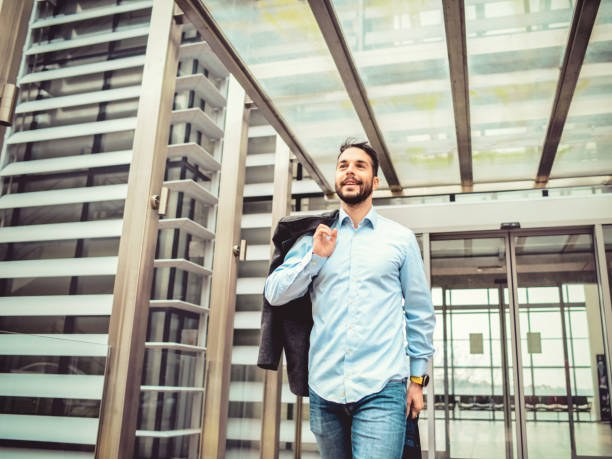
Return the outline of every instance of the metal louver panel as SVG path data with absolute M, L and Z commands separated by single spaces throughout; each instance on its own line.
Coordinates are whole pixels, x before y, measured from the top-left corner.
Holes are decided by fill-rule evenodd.
M 0 423 L 3 427 L 3 438 L 10 440 L 37 441 L 60 443 L 68 443 L 88 445 L 89 444 L 95 444 L 98 424 L 98 420 L 93 418 L 47 416 L 19 415 L 0 414 Z
M 23 85 L 31 83 L 50 81 L 60 79 L 69 78 L 100 73 L 137 67 L 144 65 L 144 55 L 138 55 L 130 57 L 80 65 L 56 69 L 30 73 L 23 76 L 19 79 L 19 85 Z
M 215 139 L 221 139 L 223 136 L 223 130 L 217 126 L 217 125 L 210 117 L 210 116 L 201 110 L 196 108 L 189 108 L 191 109 L 177 110 L 173 111 L 172 118 L 172 124 L 187 123 L 193 123 L 203 131 L 206 135 Z
M 93 452 L 70 451 L 45 450 L 28 448 L 0 447 L 0 456 L 5 457 L 9 457 L 15 459 L 93 459 L 94 456 Z
M 176 85 L 176 91 L 179 92 L 187 90 L 194 90 L 206 100 L 216 107 L 224 107 L 226 103 L 226 99 L 208 78 L 202 74 L 197 74 L 195 75 L 188 75 L 177 78 Z
M 167 308 L 171 308 L 184 311 L 191 312 L 198 314 L 207 314 L 209 310 L 208 308 L 203 306 L 180 300 L 150 300 L 150 308 L 158 308 L 162 309 Z
M 95 375 L 63 375 L 23 373 L 19 374 L 5 374 L 0 374 L 0 396 L 19 397 L 69 398 L 86 399 L 99 400 L 101 398 L 104 379 L 103 376 Z
M 42 277 L 81 276 L 96 276 L 113 275 L 116 273 L 117 261 L 117 257 L 105 257 L 68 258 L 60 259 L 30 260 L 21 260 L 0 262 L 0 279 L 9 279 Z
M 41 241 L 104 238 L 115 238 L 121 236 L 122 220 L 102 220 L 98 221 L 94 221 L 32 225 L 6 227 L 0 228 L 0 243 L 34 242 Z
M 135 127 L 136 118 L 122 119 L 78 124 L 70 126 L 63 126 L 48 128 L 38 129 L 27 131 L 17 132 L 11 135 L 6 141 L 7 145 L 11 145 L 62 139 L 85 136 L 98 135 L 133 130 Z
M 93 294 L 88 295 L 45 295 L 10 297 L 0 297 L 0 310 L 5 317 L 14 316 L 51 316 L 55 315 L 64 316 L 74 315 L 83 316 L 91 315 L 98 316 L 107 316 L 111 314 L 112 306 L 112 295 L 106 294 L 99 295 Z
M 201 185 L 190 179 L 184 180 L 167 181 L 163 184 L 172 191 L 181 192 L 190 197 L 206 205 L 215 205 L 217 202 L 217 197 Z
M 130 164 L 132 155 L 130 150 L 119 151 L 106 153 L 100 153 L 93 155 L 79 155 L 75 157 L 62 157 L 50 159 L 45 159 L 14 162 L 9 164 L 0 171 L 0 176 L 4 177 L 31 174 L 38 174 L 69 171 L 73 170 L 124 165 Z
M 198 42 L 182 44 L 180 53 L 181 59 L 187 60 L 190 59 L 198 59 L 204 67 L 212 72 L 216 78 L 225 79 L 229 74 L 225 67 L 213 52 L 208 44 L 203 41 Z
M 132 86 L 130 87 L 120 88 L 112 90 L 100 91 L 89 93 L 83 96 L 82 94 L 44 99 L 21 103 L 16 108 L 15 113 L 17 114 L 71 107 L 90 104 L 95 104 L 133 98 L 138 98 L 140 94 L 140 86 Z
M 115 5 L 108 7 L 103 7 L 90 10 L 79 13 L 67 14 L 63 14 L 42 19 L 38 19 L 31 24 L 31 29 L 39 29 L 39 28 L 55 26 L 62 24 L 71 23 L 97 18 L 148 8 L 152 7 L 152 1 L 148 0 L 120 5 Z
M 147 35 L 149 31 L 148 26 L 131 29 L 119 32 L 114 32 L 103 34 L 93 34 L 90 36 L 69 40 L 62 40 L 46 44 L 35 45 L 26 50 L 25 55 L 28 56 L 54 52 L 83 47 L 104 43 L 123 40 L 136 37 L 141 37 Z
M 0 456 L 20 458 L 92 458 L 98 430 L 98 419 L 108 347 L 108 324 L 113 306 L 113 284 L 117 266 L 117 248 L 123 225 L 123 209 L 132 154 L 131 147 L 137 111 L 152 1 L 118 3 L 110 0 L 91 2 L 34 2 L 20 73 L 17 78 L 20 89 L 13 126 L 6 134 L 0 164 L 2 191 L 0 198 L 0 316 L 4 324 L 0 339 L 0 393 L 4 401 L 0 422 L 0 441 L 11 442 L 0 448 Z
M 172 159 L 177 158 L 184 157 L 191 162 L 201 167 L 206 170 L 213 171 L 217 171 L 221 168 L 219 162 L 201 146 L 193 142 L 185 143 L 169 145 L 168 150 L 168 158 Z
M 182 230 L 195 237 L 206 240 L 210 240 L 214 239 L 214 233 L 199 224 L 188 218 L 175 218 L 173 219 L 165 219 L 160 221 L 159 226 L 159 230 L 168 229 L 177 229 Z
M 9 209 L 79 203 L 93 202 L 125 199 L 127 192 L 127 184 L 119 184 L 85 188 L 78 188 L 44 191 L 37 191 L 25 193 L 20 193 L 8 194 L 0 197 L 0 209 Z
M 103 334 L 63 334 L 29 335 L 9 334 L 7 335 L 0 335 L 0 355 L 30 356 L 74 356 L 105 357 L 107 354 L 107 335 Z

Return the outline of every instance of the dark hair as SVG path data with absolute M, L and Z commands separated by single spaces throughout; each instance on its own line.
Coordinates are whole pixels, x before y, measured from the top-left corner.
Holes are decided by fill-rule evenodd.
M 336 160 L 338 160 L 341 154 L 347 149 L 352 147 L 361 149 L 369 156 L 372 162 L 373 176 L 377 176 L 378 172 L 378 166 L 379 166 L 377 154 L 375 150 L 369 145 L 367 141 L 360 142 L 356 142 L 356 139 L 351 138 L 347 138 L 340 148 L 340 152 Z

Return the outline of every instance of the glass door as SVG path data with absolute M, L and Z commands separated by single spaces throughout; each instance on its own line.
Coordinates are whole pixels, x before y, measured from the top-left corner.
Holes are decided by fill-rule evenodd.
M 548 458 L 612 457 L 612 433 L 610 421 L 609 390 L 601 381 L 607 382 L 604 330 L 594 251 L 592 229 L 529 231 L 524 230 L 484 232 L 456 235 L 431 235 L 430 249 L 432 294 L 438 321 L 434 337 L 436 353 L 434 358 L 436 457 L 463 458 L 519 457 Z
M 578 458 L 583 457 L 612 457 L 612 432 L 607 407 L 608 400 L 599 389 L 599 367 L 605 364 L 603 330 L 592 232 L 588 231 L 528 232 L 523 231 L 511 234 L 518 298 L 518 308 L 520 320 L 520 348 L 522 355 L 522 375 L 525 394 L 527 451 L 530 457 Z
M 513 439 L 515 439 L 513 417 L 514 393 L 512 381 L 511 335 L 509 302 L 506 293 L 508 282 L 507 236 L 498 234 L 491 237 L 431 238 L 431 285 L 437 320 L 434 342 L 437 351 L 434 358 L 436 437 L 436 456 L 459 458 L 508 458 L 517 457 Z

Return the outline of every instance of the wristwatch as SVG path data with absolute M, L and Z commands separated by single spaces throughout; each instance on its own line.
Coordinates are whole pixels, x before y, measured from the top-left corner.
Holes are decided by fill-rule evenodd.
M 411 382 L 421 385 L 422 387 L 426 387 L 428 385 L 429 381 L 430 378 L 428 374 L 424 374 L 424 375 L 419 377 L 415 376 L 411 376 L 410 379 Z

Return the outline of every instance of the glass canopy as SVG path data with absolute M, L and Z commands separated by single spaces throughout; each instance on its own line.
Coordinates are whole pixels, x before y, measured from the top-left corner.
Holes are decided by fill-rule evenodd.
M 237 1 L 214 0 L 204 2 L 230 41 L 274 103 L 276 107 L 323 173 L 329 184 L 333 183 L 338 148 L 348 136 L 365 141 L 366 137 L 321 33 L 307 3 L 299 0 L 269 1 Z
M 555 95 L 556 86 L 572 16 L 571 2 L 567 1 L 532 1 L 472 2 L 466 6 L 466 23 L 474 178 L 475 182 L 495 182 L 513 180 L 527 180 L 535 178 Z
M 396 169 L 403 187 L 456 184 L 460 181 L 449 72 L 441 1 L 410 2 L 390 1 L 362 2 L 354 0 L 334 0 L 333 4 L 342 26 L 345 38 L 360 74 L 390 152 L 391 159 Z
M 332 185 L 338 146 L 348 137 L 367 140 L 368 120 L 354 108 L 355 89 L 349 95 L 337 66 L 339 55 L 353 64 L 360 93 L 368 101 L 402 189 L 420 188 L 422 194 L 437 193 L 441 188 L 462 191 L 459 158 L 468 163 L 475 186 L 492 184 L 510 189 L 519 181 L 535 184 L 550 119 L 554 109 L 572 23 L 585 20 L 574 14 L 575 0 L 528 0 L 522 1 L 466 0 L 461 11 L 465 18 L 465 33 L 446 36 L 452 29 L 443 10 L 453 5 L 451 0 L 325 0 L 328 13 L 313 12 L 306 0 L 200 0 L 291 130 L 327 180 Z M 612 175 L 612 104 L 607 103 L 612 87 L 612 14 L 610 1 L 602 1 L 595 25 L 586 23 L 586 29 L 593 31 L 550 178 L 597 177 Z M 466 135 L 471 133 L 471 148 L 458 149 L 457 137 L 463 128 L 455 119 L 453 104 L 460 100 L 451 87 L 457 68 L 449 69 L 449 43 L 462 43 L 467 62 L 468 86 L 463 89 L 470 103 Z M 338 31 L 319 26 L 321 13 L 334 17 L 346 47 L 329 38 Z M 383 176 L 380 189 L 389 188 Z
M 551 174 L 552 177 L 571 177 L 592 175 L 595 170 L 607 175 L 612 169 L 612 1 L 601 1 L 598 13 L 568 116 Z

